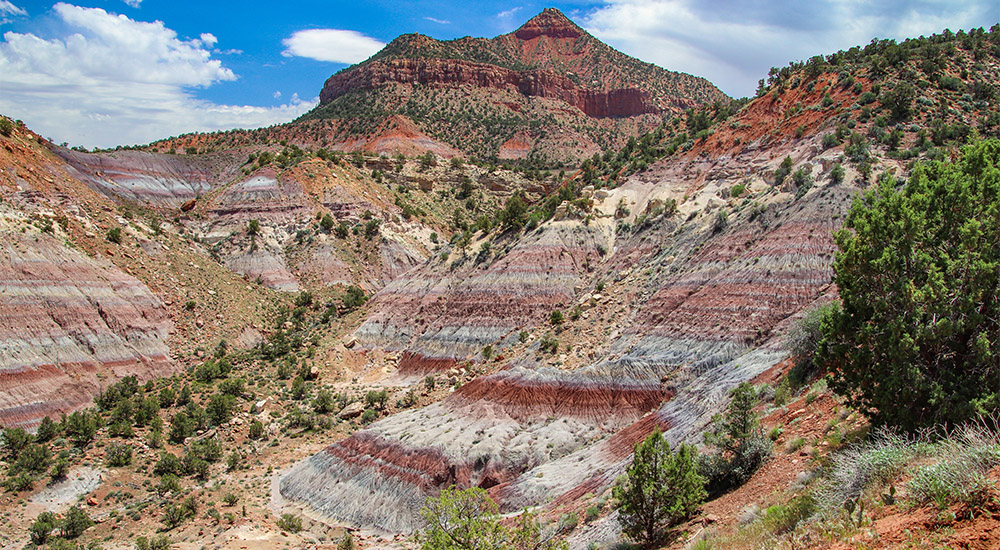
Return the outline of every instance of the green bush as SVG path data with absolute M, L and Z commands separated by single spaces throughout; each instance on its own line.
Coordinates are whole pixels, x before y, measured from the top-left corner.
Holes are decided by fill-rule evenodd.
M 136 550 L 169 550 L 172 541 L 165 535 L 159 535 L 151 539 L 141 536 L 136 537 L 135 544 Z
M 185 411 L 180 411 L 172 417 L 171 426 L 168 438 L 172 443 L 182 443 L 188 437 L 193 436 L 195 429 L 195 424 Z
M 708 492 L 712 495 L 719 495 L 726 491 L 743 485 L 764 463 L 770 457 L 773 444 L 764 434 L 757 415 L 754 409 L 758 403 L 756 391 L 751 384 L 744 382 L 734 388 L 731 394 L 732 398 L 724 413 L 715 416 L 709 429 L 705 433 L 705 441 L 708 446 L 714 448 L 716 452 L 711 455 L 703 455 L 699 462 L 699 471 L 708 481 Z
M 222 445 L 217 439 L 211 438 L 206 438 L 193 441 L 188 448 L 188 453 L 193 456 L 211 463 L 217 462 L 222 458 L 223 452 Z
M 813 184 L 813 179 L 810 170 L 803 167 L 795 171 L 792 178 L 797 188 L 795 197 L 798 199 L 803 197 L 811 188 Z
M 381 390 L 371 390 L 366 393 L 365 398 L 365 404 L 369 407 L 375 407 L 383 411 L 388 400 L 388 394 L 387 390 L 383 389 Z
M 790 174 L 794 164 L 790 156 L 786 156 L 781 163 L 775 173 L 775 184 L 779 185 L 783 183 L 785 178 Z
M 577 526 L 579 522 L 578 514 L 571 512 L 561 515 L 558 522 L 558 530 L 561 532 L 568 532 L 574 530 Z
M 170 493 L 171 494 L 178 494 L 181 490 L 179 477 L 173 474 L 166 474 L 161 477 L 160 481 L 157 485 L 156 490 L 157 493 L 163 495 Z
M 55 462 L 50 472 L 50 476 L 53 481 L 59 481 L 66 478 L 69 470 L 70 464 L 69 460 L 64 457 L 60 457 Z
M 264 429 L 263 425 L 260 421 L 255 419 L 251 424 L 248 431 L 248 438 L 252 440 L 258 440 L 263 437 Z
M 302 521 L 300 517 L 285 512 L 276 522 L 278 528 L 293 533 L 299 533 L 302 529 Z
M 152 470 L 154 474 L 162 476 L 168 474 L 178 475 L 183 473 L 183 467 L 181 459 L 175 455 L 167 452 L 162 452 L 159 459 Z
M 363 305 L 368 299 L 363 289 L 354 285 L 349 285 L 342 298 L 342 302 L 344 307 L 349 310 L 355 309 Z
M 670 528 L 691 516 L 706 496 L 705 485 L 706 480 L 699 474 L 697 452 L 693 446 L 681 445 L 674 453 L 658 428 L 642 442 L 636 445 L 632 463 L 627 469 L 622 482 L 614 487 L 613 494 L 618 503 L 619 518 L 625 534 L 634 540 L 650 545 L 661 542 Z
M 333 411 L 335 406 L 334 400 L 330 392 L 324 389 L 319 391 L 316 397 L 313 401 L 313 410 L 319 414 L 325 414 Z
M 188 515 L 184 509 L 184 508 L 174 503 L 169 503 L 164 507 L 162 521 L 166 530 L 170 530 L 180 525 L 187 519 Z
M 302 400 L 305 396 L 306 391 L 306 387 L 305 380 L 301 376 L 297 375 L 293 380 L 291 388 L 291 397 L 295 400 Z
M 528 220 L 527 204 L 520 193 L 516 193 L 507 199 L 504 209 L 499 213 L 499 219 L 501 226 L 504 231 L 517 231 L 524 227 Z
M 780 535 L 791 532 L 797 525 L 811 516 L 816 508 L 815 501 L 811 494 L 806 494 L 795 497 L 787 503 L 769 507 L 764 512 L 760 520 L 764 528 L 773 535 Z
M 220 425 L 228 422 L 234 413 L 236 406 L 236 399 L 232 394 L 225 393 L 223 394 L 214 394 L 210 399 L 205 410 L 213 425 Z
M 79 537 L 88 528 L 94 523 L 84 510 L 76 506 L 72 506 L 66 513 L 60 525 L 60 532 L 63 537 L 69 539 L 73 539 Z
M 55 422 L 53 422 L 51 418 L 46 416 L 42 418 L 41 422 L 35 436 L 35 441 L 41 443 L 47 442 L 53 439 L 58 433 L 59 429 Z
M 548 334 L 546 334 L 539 342 L 539 351 L 548 353 L 553 354 L 557 353 L 559 345 L 558 339 L 555 338 Z
M 29 528 L 29 537 L 32 543 L 37 546 L 42 546 L 48 541 L 51 534 L 58 525 L 58 519 L 53 512 L 45 511 L 39 514 L 36 519 Z
M 832 183 L 838 184 L 844 181 L 845 174 L 845 170 L 840 162 L 831 168 L 830 177 Z
M 39 444 L 31 444 L 21 451 L 17 459 L 11 467 L 11 472 L 26 472 L 36 474 L 43 472 L 48 468 L 51 454 L 47 446 Z
M 918 163 L 905 187 L 898 189 L 896 180 L 888 175 L 854 204 L 841 231 L 834 237 L 841 251 L 832 266 L 842 302 L 822 323 L 824 335 L 817 358 L 831 371 L 831 388 L 846 397 L 849 405 L 868 416 L 873 424 L 896 426 L 909 431 L 939 424 L 954 425 L 1000 408 L 1000 350 L 1000 301 L 993 299 L 1000 282 L 1000 251 L 995 238 L 1000 230 L 1000 158 L 1000 140 L 991 139 L 964 148 L 958 161 Z
M 105 448 L 105 463 L 110 467 L 121 467 L 131 464 L 132 460 L 132 448 L 129 444 L 125 443 L 110 442 Z
M 560 325 L 564 322 L 564 318 L 563 313 L 559 310 L 553 310 L 550 315 L 550 323 L 554 326 Z
M 7 428 L 2 431 L 3 441 L 7 454 L 8 460 L 13 461 L 17 459 L 20 454 L 30 444 L 32 437 L 22 428 Z
M 106 235 L 106 239 L 110 242 L 116 244 L 120 244 L 122 241 L 122 233 L 120 227 L 113 227 L 107 231 Z
M 13 474 L 4 481 L 4 488 L 9 491 L 15 493 L 27 490 L 33 487 L 34 481 L 31 475 L 26 472 L 21 472 L 19 473 Z
M 551 538 L 544 538 L 538 523 L 530 512 L 521 513 L 515 526 L 508 527 L 503 524 L 496 504 L 482 488 L 475 487 L 464 490 L 444 489 L 437 498 L 428 498 L 420 513 L 428 527 L 419 537 L 422 550 L 478 550 L 516 548 L 530 548 L 534 550 L 569 550 L 566 542 Z
M 69 415 L 66 420 L 66 433 L 73 441 L 76 446 L 82 448 L 91 442 L 96 434 L 98 426 L 98 417 L 96 413 L 90 410 L 78 411 Z

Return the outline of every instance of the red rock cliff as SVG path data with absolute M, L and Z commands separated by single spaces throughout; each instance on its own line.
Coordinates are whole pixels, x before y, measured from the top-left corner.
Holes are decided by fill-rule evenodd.
M 321 104 L 326 104 L 349 92 L 374 89 L 392 83 L 448 87 L 464 85 L 485 88 L 515 90 L 527 96 L 558 99 L 578 108 L 590 117 L 625 117 L 660 111 L 646 92 L 637 88 L 627 88 L 608 91 L 585 89 L 567 77 L 541 70 L 517 71 L 493 65 L 459 60 L 432 59 L 396 59 L 372 62 L 354 70 L 338 73 L 327 80 L 320 96 Z

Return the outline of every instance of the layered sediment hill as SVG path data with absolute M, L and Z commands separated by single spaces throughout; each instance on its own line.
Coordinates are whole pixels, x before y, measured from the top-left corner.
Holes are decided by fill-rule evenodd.
M 634 444 L 658 426 L 672 443 L 702 442 L 702 432 L 741 381 L 778 380 L 789 363 L 782 339 L 795 319 L 836 297 L 830 266 L 836 249 L 831 233 L 841 227 L 851 201 L 883 175 L 907 176 L 915 159 L 947 159 L 970 135 L 1000 136 L 1000 28 L 896 43 L 884 41 L 773 70 L 767 86 L 754 99 L 709 103 L 667 120 L 661 115 L 711 100 L 682 75 L 696 99 L 671 99 L 669 74 L 623 58 L 550 10 L 508 36 L 440 42 L 417 36 L 402 37 L 375 58 L 333 77 L 313 118 L 270 129 L 191 135 L 137 151 L 69 152 L 12 123 L 0 131 L 0 424 L 33 427 L 42 418 L 82 407 L 120 376 L 134 373 L 142 380 L 182 373 L 168 385 L 194 387 L 194 405 L 167 404 L 160 414 L 180 431 L 165 452 L 195 452 L 189 436 L 224 440 L 250 453 L 208 470 L 241 491 L 252 511 L 227 527 L 208 513 L 187 519 L 187 541 L 213 530 L 219 545 L 258 535 L 256 522 L 277 510 L 253 509 L 265 498 L 264 471 L 296 462 L 270 485 L 312 522 L 390 532 L 395 537 L 421 528 L 418 512 L 426 498 L 449 486 L 486 488 L 505 513 L 535 505 L 547 521 L 598 504 L 628 463 Z M 149 468 L 162 449 L 148 449 L 135 438 L 137 461 L 95 493 L 94 511 L 119 505 L 115 482 L 129 483 L 130 503 L 171 505 Z M 614 544 L 621 531 L 613 512 L 575 527 L 573 549 Z M 233 409 L 201 435 L 183 421 L 213 401 Z M 152 529 L 144 515 L 117 513 L 96 530 Z M 475 155 L 533 159 L 517 167 L 445 157 L 467 155 L 470 141 L 482 145 Z M 563 174 L 531 163 L 559 149 L 566 159 L 589 157 Z M 820 434 L 834 405 L 828 399 L 823 412 L 783 411 Z M 182 483 L 207 504 L 219 498 L 211 483 L 185 476 Z M 787 454 L 769 467 L 785 468 L 782 490 L 806 462 Z M 592 154 L 649 125 L 656 127 L 615 152 Z M 106 454 L 106 429 L 78 461 Z M 230 371 L 222 383 L 214 354 L 225 355 Z M 382 153 L 436 151 L 416 159 Z M 6 531 L 26 532 L 24 515 Z M 660 74 L 663 87 L 644 86 Z
M 54 416 L 86 406 L 108 381 L 134 374 L 142 381 L 174 373 L 180 366 L 171 360 L 168 339 L 175 326 L 164 303 L 144 283 L 101 255 L 89 255 L 72 244 L 73 231 L 93 232 L 103 215 L 92 216 L 89 207 L 112 204 L 70 176 L 72 169 L 47 154 L 30 131 L 17 128 L 0 146 L 0 194 L 0 389 L 0 425 L 32 428 L 45 416 Z
M 468 381 L 439 405 L 387 418 L 299 465 L 282 480 L 281 493 L 340 521 L 392 531 L 409 531 L 420 527 L 413 507 L 449 484 L 485 486 L 507 511 L 600 491 L 615 480 L 634 443 L 658 424 L 675 442 L 695 437 L 724 402 L 727 390 L 773 366 L 784 357 L 779 338 L 783 324 L 831 290 L 829 263 L 835 248 L 830 233 L 837 227 L 856 190 L 852 183 L 826 186 L 800 198 L 769 185 L 760 174 L 748 185 L 759 206 L 738 208 L 744 200 L 720 199 L 720 191 L 745 180 L 737 165 L 770 158 L 772 151 L 731 159 L 675 159 L 618 188 L 595 195 L 588 223 L 578 218 L 550 222 L 480 258 L 430 262 L 399 278 L 377 294 L 370 316 L 355 333 L 362 347 L 399 353 L 398 376 L 417 382 L 427 375 L 452 376 L 456 369 L 490 369 L 493 360 L 477 365 L 487 352 L 501 354 L 500 371 Z M 823 178 L 821 159 L 812 152 L 819 138 L 786 145 L 780 150 L 798 159 L 817 178 Z M 377 509 L 351 499 L 349 494 L 376 491 Z M 425 471 L 407 468 L 414 457 L 433 457 Z M 678 212 L 656 213 L 659 204 L 672 200 L 679 202 Z M 620 204 L 627 204 L 631 214 L 615 219 Z M 558 310 L 565 320 L 554 324 L 552 313 Z

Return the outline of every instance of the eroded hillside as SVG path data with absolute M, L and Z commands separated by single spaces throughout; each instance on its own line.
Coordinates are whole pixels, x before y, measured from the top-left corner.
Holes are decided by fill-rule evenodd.
M 79 495 L 100 523 L 88 537 L 165 533 L 184 547 L 329 544 L 350 528 L 365 547 L 410 547 L 424 499 L 452 485 L 484 487 L 506 513 L 531 507 L 574 548 L 608 547 L 620 539 L 621 526 L 606 505 L 610 488 L 630 461 L 633 445 L 659 426 L 672 444 L 695 442 L 741 381 L 776 385 L 791 364 L 782 341 L 789 325 L 813 307 L 837 298 L 830 267 L 836 249 L 831 233 L 840 227 L 852 200 L 883 173 L 906 177 L 914 159 L 947 159 L 968 136 L 997 134 L 998 29 L 896 43 L 880 42 L 776 70 L 755 99 L 710 104 L 667 119 L 615 152 L 565 133 L 560 139 L 588 160 L 561 173 L 464 160 L 404 115 L 379 118 L 380 144 L 355 136 L 331 153 L 333 121 L 315 120 L 272 129 L 186 136 L 139 150 L 90 153 L 57 148 L 18 124 L 0 143 L 0 387 L 0 424 L 36 428 L 44 417 L 85 408 L 99 394 L 96 433 L 81 443 L 70 425 L 58 424 L 59 437 L 36 443 L 72 467 L 72 479 L 40 484 L 44 473 L 27 474 L 26 488 L 10 484 L 0 542 L 25 546 L 24 531 L 44 509 L 64 513 Z M 741 506 L 764 503 L 766 488 L 784 488 L 865 423 L 818 386 L 796 400 L 769 401 L 766 424 L 784 451 L 750 485 L 705 506 L 721 526 L 733 524 Z M 501 39 L 505 49 L 526 40 L 538 60 L 581 36 L 528 27 Z M 503 142 L 512 157 L 534 151 L 536 136 L 526 131 Z M 556 519 L 585 512 L 586 524 L 564 528 Z M 111 458 L 124 444 L 135 462 L 113 466 Z M 136 375 L 135 387 L 104 392 L 125 375 Z M 427 98 L 467 92 L 428 87 Z M 523 95 L 518 101 L 547 103 L 552 97 Z M 227 444 L 226 465 L 212 442 Z M 4 455 L 12 477 L 18 459 Z M 807 436 L 817 447 L 799 453 Z

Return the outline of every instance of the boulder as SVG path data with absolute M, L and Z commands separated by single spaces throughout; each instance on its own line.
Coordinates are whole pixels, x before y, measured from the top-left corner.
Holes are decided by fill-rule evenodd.
M 364 405 L 360 402 L 353 402 L 344 407 L 338 414 L 338 418 L 343 419 L 351 419 L 360 416 L 364 410 Z

